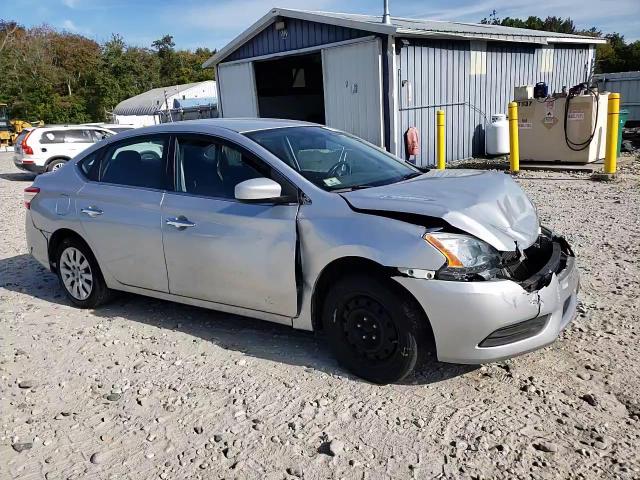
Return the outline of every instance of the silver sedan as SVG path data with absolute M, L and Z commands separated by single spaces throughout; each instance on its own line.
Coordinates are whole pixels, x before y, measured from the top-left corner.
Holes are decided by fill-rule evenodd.
M 123 133 L 92 146 L 56 172 L 39 176 L 25 192 L 27 242 L 32 256 L 57 275 L 70 301 L 81 308 L 94 308 L 108 300 L 115 291 L 125 291 L 286 324 L 299 329 L 321 331 L 342 365 L 357 375 L 377 383 L 397 382 L 411 372 L 422 353 L 431 350 L 445 362 L 480 363 L 502 359 L 534 350 L 551 343 L 574 316 L 579 280 L 572 250 L 563 238 L 540 226 L 532 203 L 505 173 L 463 170 L 429 171 L 419 169 L 351 135 L 314 124 L 268 119 L 217 119 L 166 124 Z

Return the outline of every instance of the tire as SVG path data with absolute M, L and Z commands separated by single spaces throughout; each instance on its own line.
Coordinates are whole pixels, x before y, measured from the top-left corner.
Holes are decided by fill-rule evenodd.
M 338 361 L 342 366 L 356 375 L 373 383 L 382 384 L 397 382 L 406 377 L 415 367 L 419 357 L 419 349 L 428 347 L 420 341 L 426 328 L 426 317 L 415 300 L 386 278 L 374 276 L 352 275 L 340 279 L 330 290 L 325 299 L 322 311 L 323 328 L 332 350 Z
M 56 170 L 60 168 L 65 165 L 67 161 L 63 159 L 55 159 L 47 165 L 47 169 L 46 167 L 47 172 L 51 172 Z
M 67 238 L 62 241 L 57 250 L 56 258 L 57 264 L 57 274 L 61 285 L 66 295 L 75 306 L 85 309 L 95 308 L 109 300 L 113 292 L 107 287 L 96 259 L 86 244 L 74 238 Z

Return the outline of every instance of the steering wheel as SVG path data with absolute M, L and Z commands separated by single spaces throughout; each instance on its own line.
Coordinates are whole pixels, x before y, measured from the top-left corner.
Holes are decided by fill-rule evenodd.
M 351 175 L 352 171 L 351 167 L 345 160 L 340 160 L 334 164 L 329 170 L 326 177 L 330 178 L 334 177 L 339 178 L 345 176 Z

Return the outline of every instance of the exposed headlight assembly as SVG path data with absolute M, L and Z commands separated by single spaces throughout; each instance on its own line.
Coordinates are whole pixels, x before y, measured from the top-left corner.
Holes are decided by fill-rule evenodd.
M 485 242 L 469 235 L 451 233 L 437 232 L 435 233 L 426 233 L 423 238 L 445 256 L 446 264 L 436 273 L 436 278 L 447 280 L 471 280 L 478 277 L 489 279 L 497 273 L 500 263 L 500 256 L 497 250 Z

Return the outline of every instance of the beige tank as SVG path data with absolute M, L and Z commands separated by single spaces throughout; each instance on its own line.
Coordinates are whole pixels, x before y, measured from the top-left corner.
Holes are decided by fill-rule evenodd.
M 575 96 L 570 100 L 567 118 L 567 137 L 574 144 L 574 148 L 580 148 L 582 143 L 588 139 L 596 127 L 592 142 L 584 150 L 574 151 L 568 146 L 565 137 L 564 119 L 566 100 L 566 96 L 551 97 L 545 100 L 532 98 L 518 101 L 518 117 L 520 156 L 521 161 L 577 163 L 590 163 L 604 158 L 605 153 L 608 92 L 602 92 L 597 101 L 590 94 Z

